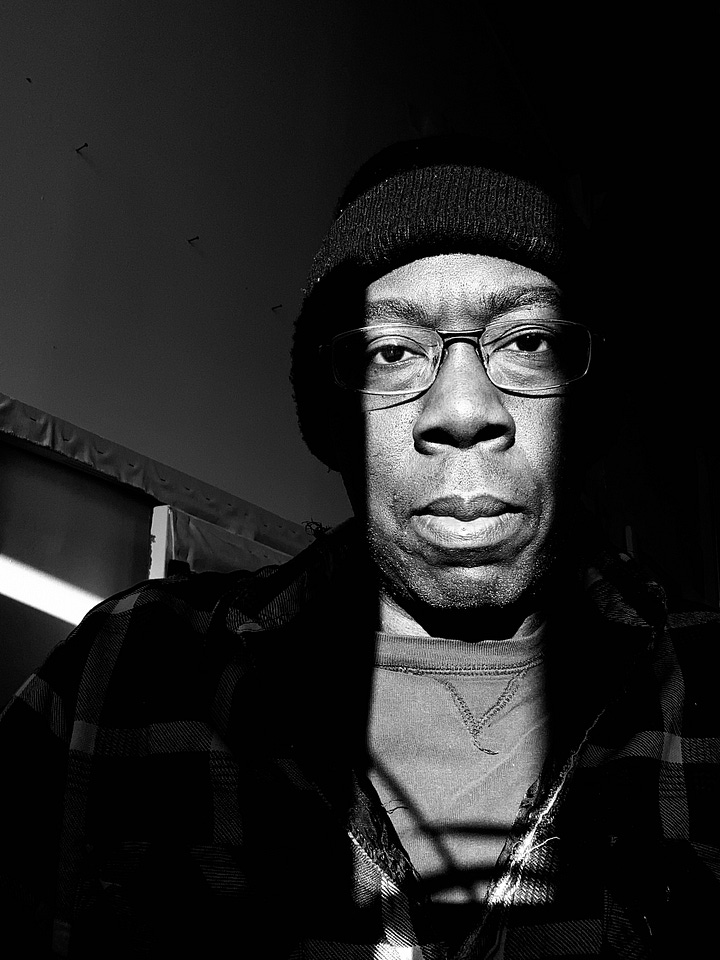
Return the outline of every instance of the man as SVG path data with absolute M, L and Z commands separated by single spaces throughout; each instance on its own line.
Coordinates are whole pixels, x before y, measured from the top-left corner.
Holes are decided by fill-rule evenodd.
M 594 431 L 602 381 L 590 361 L 603 342 L 588 326 L 582 232 L 544 181 L 455 138 L 392 147 L 368 163 L 350 183 L 311 270 L 293 348 L 293 381 L 301 429 L 312 451 L 343 476 L 356 516 L 286 564 L 251 576 L 206 574 L 145 583 L 99 605 L 18 693 L 0 723 L 5 770 L 3 837 L 5 928 L 19 936 L 15 955 L 106 957 L 242 956 L 332 960 L 695 956 L 720 891 L 720 848 L 714 799 L 720 786 L 717 726 L 709 690 L 717 661 L 717 617 L 701 612 L 668 613 L 660 587 L 645 581 L 632 562 L 609 552 L 577 510 L 578 461 Z

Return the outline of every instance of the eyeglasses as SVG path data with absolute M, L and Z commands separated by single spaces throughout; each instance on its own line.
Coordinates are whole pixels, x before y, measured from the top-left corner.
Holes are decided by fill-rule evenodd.
M 589 369 L 592 339 L 589 328 L 577 323 L 552 319 L 494 320 L 478 330 L 455 332 L 438 331 L 423 326 L 392 323 L 366 326 L 338 334 L 330 343 L 334 378 L 339 385 L 364 394 L 379 395 L 405 395 L 421 393 L 434 383 L 450 342 L 469 342 L 481 358 L 489 380 L 502 391 L 531 396 L 547 395 L 583 377 Z

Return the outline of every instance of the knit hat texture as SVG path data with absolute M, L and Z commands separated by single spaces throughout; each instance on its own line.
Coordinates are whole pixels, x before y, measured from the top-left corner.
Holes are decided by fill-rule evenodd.
M 436 253 L 463 252 L 501 256 L 534 268 L 560 283 L 573 259 L 569 234 L 577 226 L 554 194 L 561 188 L 551 182 L 553 174 L 545 170 L 523 170 L 521 160 L 499 155 L 499 148 L 485 149 L 481 166 L 478 145 L 464 138 L 433 138 L 394 145 L 368 162 L 351 181 L 337 206 L 335 217 L 312 264 L 305 291 L 306 297 L 337 267 L 351 263 L 369 275 L 379 276 L 403 263 Z

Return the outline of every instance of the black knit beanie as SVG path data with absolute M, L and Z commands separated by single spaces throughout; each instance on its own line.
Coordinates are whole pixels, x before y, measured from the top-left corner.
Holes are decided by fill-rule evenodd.
M 397 267 L 428 256 L 452 253 L 475 253 L 503 258 L 539 271 L 569 293 L 578 280 L 585 231 L 565 200 L 563 177 L 548 166 L 473 138 L 453 136 L 403 142 L 386 148 L 360 168 L 340 198 L 332 222 L 311 267 L 294 333 L 291 376 L 301 432 L 311 451 L 330 468 L 337 468 L 327 426 L 330 374 L 323 365 L 318 347 L 340 329 L 362 324 L 362 297 L 368 284 Z

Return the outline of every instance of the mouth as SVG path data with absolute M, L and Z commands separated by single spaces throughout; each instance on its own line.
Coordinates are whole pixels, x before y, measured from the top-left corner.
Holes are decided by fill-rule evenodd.
M 490 494 L 480 494 L 471 496 L 453 495 L 435 499 L 415 512 L 412 517 L 412 524 L 417 534 L 433 546 L 448 549 L 480 549 L 494 546 L 512 536 L 523 523 L 522 506 L 509 502 Z
M 418 515 L 425 516 L 447 517 L 466 522 L 471 522 L 477 519 L 497 517 L 507 513 L 520 513 L 521 507 L 490 494 L 479 494 L 471 496 L 452 495 L 435 499 L 417 511 Z

